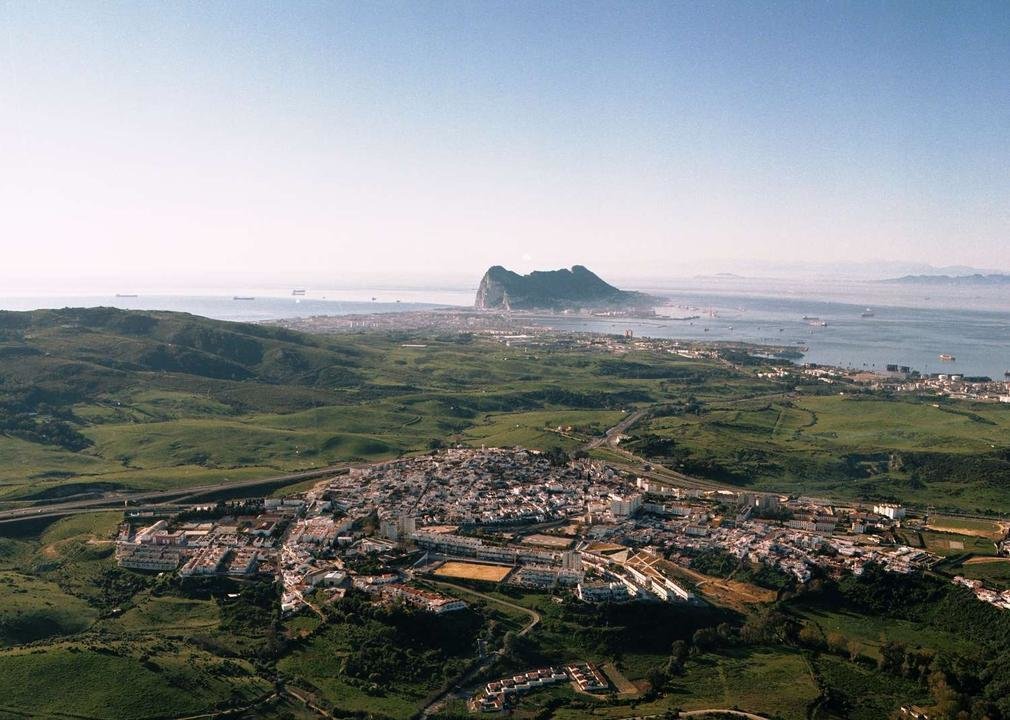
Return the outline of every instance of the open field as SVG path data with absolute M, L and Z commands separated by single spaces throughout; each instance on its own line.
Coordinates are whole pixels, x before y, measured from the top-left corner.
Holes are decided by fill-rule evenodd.
M 814 670 L 822 682 L 831 689 L 837 705 L 846 708 L 844 716 L 850 720 L 877 720 L 888 717 L 900 706 L 910 704 L 931 705 L 930 697 L 917 683 L 891 674 L 882 674 L 835 657 L 820 655 L 813 664 Z M 836 717 L 826 711 L 814 716 L 818 720 Z
M 573 543 L 572 539 L 554 535 L 538 534 L 540 533 L 523 537 L 522 544 L 534 545 L 553 549 L 562 550 L 568 549 Z
M 22 712 L 72 714 L 95 718 L 119 718 L 126 720 L 204 712 L 218 704 L 233 700 L 239 703 L 249 702 L 268 693 L 270 685 L 251 675 L 249 666 L 243 662 L 223 661 L 203 653 L 178 647 L 174 652 L 153 655 L 145 662 L 140 662 L 130 649 L 122 646 L 105 646 L 91 650 L 72 643 L 31 652 L 22 650 L 0 652 L 0 673 L 3 677 L 4 698 L 0 707 Z
M 435 570 L 434 575 L 441 577 L 455 578 L 494 582 L 500 582 L 512 571 L 511 567 L 482 563 L 455 561 L 447 561 Z
M 626 410 L 642 404 L 683 401 L 688 395 L 715 398 L 772 389 L 775 384 L 732 371 L 715 361 L 693 361 L 659 353 L 631 353 L 620 359 L 599 350 L 573 348 L 524 353 L 473 336 L 424 337 L 424 349 L 404 348 L 404 334 L 312 336 L 275 328 L 213 321 L 184 314 L 69 309 L 5 314 L 1 317 L 0 406 L 12 408 L 0 429 L 0 501 L 41 500 L 107 491 L 177 487 L 324 466 L 346 460 L 378 460 L 421 451 L 442 442 L 574 449 L 618 421 Z M 36 406 L 38 390 L 48 399 L 41 414 Z
M 821 608 L 801 607 L 798 611 L 799 616 L 815 623 L 825 633 L 838 632 L 859 645 L 860 653 L 874 659 L 878 658 L 880 645 L 886 640 L 898 641 L 913 647 L 928 647 L 938 650 L 955 651 L 970 657 L 978 654 L 979 648 L 968 640 L 954 634 L 926 627 L 916 622 L 892 618 L 883 618 L 870 615 L 840 610 L 826 610 Z
M 695 570 L 668 562 L 663 565 L 672 576 L 684 581 L 694 591 L 700 594 L 707 600 L 716 604 L 744 611 L 751 605 L 773 602 L 777 595 L 775 591 L 749 583 L 706 575 Z
M 542 411 L 488 415 L 480 422 L 464 432 L 462 438 L 470 444 L 484 444 L 490 446 L 511 446 L 520 445 L 526 447 L 545 448 L 557 445 L 570 449 L 576 447 L 620 421 L 623 416 L 621 412 L 585 410 L 560 412 Z
M 974 535 L 925 531 L 920 534 L 928 551 L 943 556 L 968 552 L 981 555 L 995 555 L 996 549 L 994 542 L 990 538 Z
M 424 349 L 402 347 L 409 334 L 310 336 L 274 328 L 217 322 L 185 315 L 95 309 L 7 313 L 3 318 L 9 327 L 0 361 L 0 402 L 15 408 L 0 436 L 0 501 L 11 503 L 108 492 L 177 487 L 271 475 L 352 460 L 382 460 L 447 443 L 577 449 L 636 409 L 654 409 L 657 415 L 634 427 L 628 448 L 693 476 L 755 488 L 863 499 L 893 499 L 912 504 L 983 511 L 1010 508 L 1010 463 L 999 453 L 1010 445 L 1010 409 L 1004 405 L 906 399 L 809 394 L 783 395 L 783 386 L 709 360 L 690 360 L 665 353 L 631 352 L 621 356 L 586 348 L 543 349 L 525 353 L 473 336 L 422 337 Z M 51 403 L 40 416 L 27 389 L 44 388 Z M 615 451 L 595 447 L 593 456 L 609 459 Z
M 754 400 L 729 403 L 705 402 L 700 415 L 684 414 L 656 418 L 633 431 L 637 440 L 628 446 L 690 474 L 762 489 L 873 500 L 889 498 L 911 504 L 971 510 L 1005 511 L 1010 505 L 1010 491 L 1005 479 L 1010 477 L 1010 466 L 999 452 L 1010 447 L 1010 409 L 1004 404 L 945 401 L 939 405 L 914 399 L 803 395 L 784 401 Z
M 609 705 L 604 701 L 591 703 L 592 717 L 613 719 L 660 714 L 673 707 L 686 710 L 735 707 L 788 720 L 805 720 L 807 707 L 820 693 L 802 655 L 798 652 L 758 648 L 710 655 L 687 663 L 684 675 L 671 679 L 667 695 L 657 700 L 638 702 L 632 711 L 627 705 Z M 551 717 L 557 720 L 580 720 L 588 716 L 584 709 L 560 708 Z
M 50 637 L 76 634 L 89 628 L 98 619 L 98 613 L 83 600 L 65 592 L 55 583 L 22 573 L 0 572 L 0 645 L 11 646 Z

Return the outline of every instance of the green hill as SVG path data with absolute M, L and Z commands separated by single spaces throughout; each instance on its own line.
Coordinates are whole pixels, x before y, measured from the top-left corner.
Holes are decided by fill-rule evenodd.
M 589 426 L 596 412 L 609 421 L 614 410 L 679 394 L 690 384 L 694 393 L 731 391 L 724 369 L 669 357 L 650 358 L 656 370 L 647 377 L 614 377 L 605 355 L 591 350 L 546 351 L 540 354 L 503 353 L 500 344 L 463 335 L 424 338 L 423 347 L 410 347 L 412 336 L 395 333 L 309 335 L 269 326 L 217 321 L 186 314 L 95 308 L 0 313 L 0 457 L 0 501 L 56 499 L 116 490 L 160 489 L 262 476 L 354 459 L 384 459 L 424 449 L 451 438 L 470 443 L 482 433 L 463 433 L 486 422 L 490 413 L 578 410 Z M 531 428 L 527 439 L 534 444 L 572 444 L 543 428 Z

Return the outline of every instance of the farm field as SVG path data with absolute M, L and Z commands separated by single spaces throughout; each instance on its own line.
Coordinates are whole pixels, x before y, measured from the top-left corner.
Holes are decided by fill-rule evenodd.
M 512 567 L 482 563 L 455 561 L 446 561 L 434 571 L 434 575 L 440 577 L 454 578 L 492 582 L 500 582 L 512 571 Z
M 775 591 L 742 581 L 725 579 L 704 574 L 675 563 L 667 563 L 663 566 L 674 577 L 686 582 L 690 588 L 716 604 L 745 611 L 748 606 L 775 601 L 776 595 Z

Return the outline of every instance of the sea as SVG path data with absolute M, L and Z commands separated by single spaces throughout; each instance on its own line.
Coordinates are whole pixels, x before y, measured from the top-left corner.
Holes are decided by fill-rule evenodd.
M 712 276 L 628 285 L 660 297 L 654 319 L 603 319 L 558 315 L 542 322 L 559 330 L 622 334 L 629 330 L 637 336 L 691 340 L 734 341 L 790 347 L 803 353 L 801 361 L 865 370 L 883 370 L 892 363 L 926 373 L 953 372 L 1002 380 L 1010 367 L 1010 291 L 998 288 L 915 286 L 825 278 L 801 280 Z M 222 320 L 253 322 L 297 317 L 425 310 L 443 307 L 470 307 L 476 287 L 307 289 L 303 296 L 271 289 L 233 292 L 107 294 L 0 296 L 0 310 L 108 306 L 126 309 L 180 311 Z

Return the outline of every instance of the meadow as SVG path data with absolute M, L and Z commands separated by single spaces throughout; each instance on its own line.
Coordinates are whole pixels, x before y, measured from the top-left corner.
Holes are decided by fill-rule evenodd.
M 1000 403 L 933 402 L 912 398 L 887 398 L 857 395 L 798 395 L 787 399 L 705 403 L 698 413 L 658 417 L 636 430 L 636 439 L 629 447 L 692 474 L 757 489 L 868 500 L 893 500 L 921 506 L 1001 513 L 1010 508 L 1010 462 L 1005 458 L 1010 445 L 1010 408 Z
M 451 442 L 574 449 L 621 419 L 623 410 L 655 403 L 682 402 L 691 395 L 716 398 L 769 390 L 774 385 L 714 363 L 651 353 L 631 353 L 619 360 L 595 348 L 563 348 L 523 352 L 468 335 L 422 338 L 424 347 L 404 347 L 412 337 L 401 332 L 316 337 L 270 327 L 221 322 L 175 313 L 141 313 L 97 308 L 0 314 L 0 457 L 0 503 L 59 499 L 115 490 L 160 489 L 265 476 L 352 460 L 383 460 Z
M 758 489 L 871 500 L 893 500 L 943 509 L 1000 513 L 1010 508 L 1010 408 L 1003 404 L 832 393 L 818 384 L 796 387 L 756 377 L 748 367 L 631 349 L 620 355 L 593 346 L 513 348 L 476 336 L 380 332 L 329 336 L 307 335 L 272 327 L 213 321 L 183 314 L 70 309 L 0 314 L 0 405 L 5 412 L 0 434 L 0 505 L 86 495 L 112 490 L 160 489 L 262 477 L 342 462 L 384 460 L 452 443 L 576 450 L 636 409 L 649 409 L 650 418 L 632 429 L 627 449 L 694 476 Z M 597 447 L 593 456 L 609 457 L 614 451 Z

